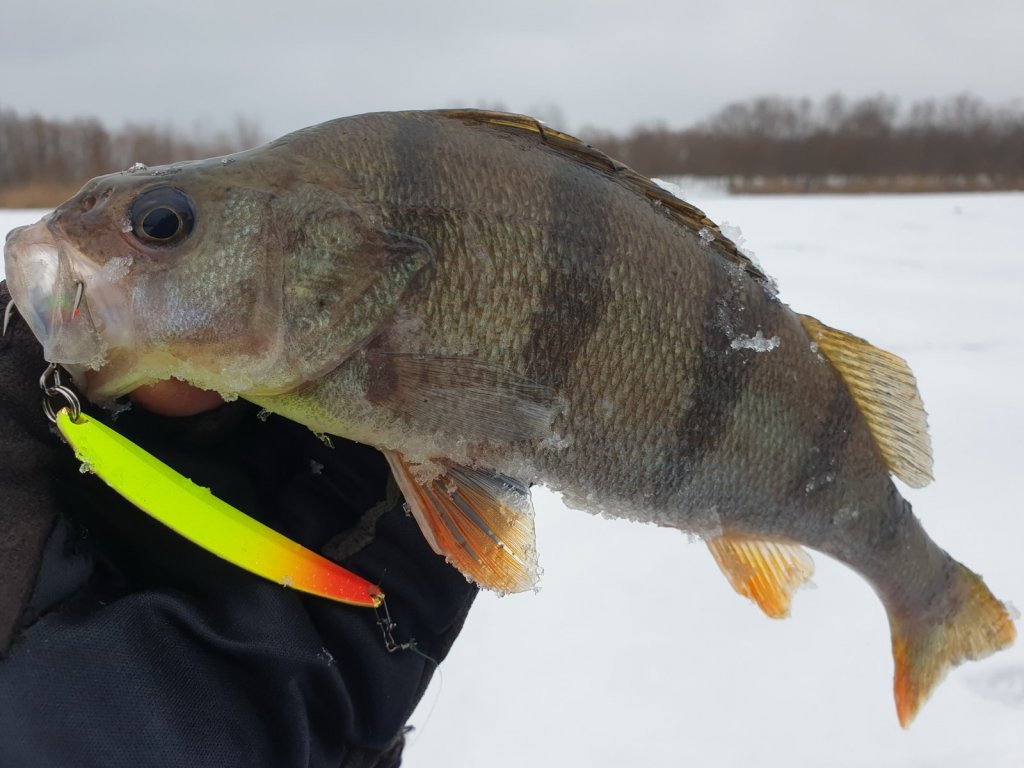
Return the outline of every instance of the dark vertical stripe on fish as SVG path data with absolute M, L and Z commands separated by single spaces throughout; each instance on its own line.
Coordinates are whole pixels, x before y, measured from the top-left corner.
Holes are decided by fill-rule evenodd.
M 438 201 L 433 191 L 444 188 L 445 176 L 443 165 L 437 162 L 436 150 L 439 128 L 435 121 L 427 119 L 409 119 L 396 122 L 397 128 L 390 142 L 390 150 L 392 157 L 391 173 L 386 182 L 383 199 L 403 210 L 424 205 L 429 201 Z
M 759 362 L 760 354 L 731 347 L 732 339 L 745 330 L 735 326 L 743 314 L 749 323 L 751 313 L 746 305 L 750 292 L 745 297 L 740 278 L 716 262 L 709 265 L 710 287 L 705 299 L 704 319 L 699 357 L 692 379 L 696 386 L 691 396 L 693 403 L 677 424 L 675 453 L 664 458 L 675 480 L 663 490 L 667 498 L 689 482 L 692 472 L 702 460 L 719 446 L 729 426 L 732 413 L 741 398 L 746 383 Z
M 539 308 L 532 318 L 530 338 L 524 351 L 529 374 L 558 391 L 563 387 L 577 355 L 601 321 L 610 301 L 607 264 L 614 237 L 608 216 L 614 209 L 607 186 L 597 182 L 590 170 L 566 162 L 550 180 L 547 202 L 552 208 L 546 238 L 550 271 Z
M 812 493 L 820 489 L 826 489 L 835 481 L 842 469 L 853 426 L 859 415 L 857 407 L 842 381 L 837 381 L 833 394 L 828 403 L 822 420 L 817 431 L 812 437 L 804 473 L 797 476 L 798 487 L 794 488 L 794 493 Z

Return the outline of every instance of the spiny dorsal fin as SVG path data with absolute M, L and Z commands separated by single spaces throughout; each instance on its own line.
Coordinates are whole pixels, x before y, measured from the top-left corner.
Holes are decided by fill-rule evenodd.
M 793 593 L 813 575 L 813 561 L 808 553 L 799 545 L 774 541 L 768 541 L 726 534 L 706 542 L 717 563 L 736 592 L 755 601 L 769 618 L 784 618 L 788 616 Z
M 740 252 L 735 244 L 698 208 L 676 197 L 646 177 L 577 138 L 549 127 L 529 116 L 484 110 L 461 109 L 440 111 L 447 117 L 468 122 L 497 126 L 535 137 L 551 148 L 571 156 L 574 160 L 599 171 L 653 202 L 657 203 L 677 221 L 695 233 L 708 229 L 714 236 L 709 245 L 727 259 L 739 265 L 749 274 L 764 285 L 772 284 L 770 278 L 746 256 Z
M 932 480 L 932 455 L 926 415 L 914 376 L 902 358 L 872 346 L 863 339 L 829 327 L 811 316 L 799 315 L 805 331 L 821 353 L 841 375 L 858 407 L 865 417 L 878 447 L 890 471 L 912 487 L 923 487 Z
M 446 465 L 442 474 L 424 482 L 417 478 L 413 466 L 401 453 L 384 451 L 396 480 L 428 543 L 468 578 L 482 587 L 502 593 L 521 592 L 535 587 L 538 577 L 533 511 L 528 488 L 512 478 L 484 470 L 456 465 Z

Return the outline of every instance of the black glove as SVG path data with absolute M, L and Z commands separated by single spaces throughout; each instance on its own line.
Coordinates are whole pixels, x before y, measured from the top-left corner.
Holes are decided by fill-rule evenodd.
M 13 642 L 0 662 L 0 766 L 281 766 L 383 766 L 399 764 L 403 726 L 460 629 L 476 590 L 430 549 L 398 503 L 377 519 L 371 541 L 342 564 L 383 588 L 394 624 L 393 641 L 413 648 L 388 651 L 375 612 L 302 595 L 245 573 L 188 543 L 123 500 L 93 475 L 82 474 L 71 452 L 50 429 L 41 409 L 38 379 L 45 365 L 26 325 L 16 318 L 0 346 L 0 581 L 0 653 L 13 630 Z M 135 408 L 111 423 L 117 430 L 233 505 L 314 550 L 354 527 L 384 496 L 389 477 L 386 463 L 377 451 L 337 439 L 331 449 L 303 427 L 276 417 L 260 420 L 254 407 L 240 401 L 189 419 L 165 419 Z M 0 287 L 0 312 L 10 298 Z M 89 414 L 105 418 L 95 405 Z

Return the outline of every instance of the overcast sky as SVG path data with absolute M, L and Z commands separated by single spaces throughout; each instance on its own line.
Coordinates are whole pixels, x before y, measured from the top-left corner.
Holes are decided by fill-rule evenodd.
M 907 100 L 969 91 L 997 103 L 1024 99 L 1024 0 L 514 0 L 328 0 L 248 1 L 178 0 L 151 4 L 140 0 L 10 0 L 0 11 L 0 106 L 56 117 L 97 116 L 113 127 L 126 121 L 169 122 L 182 128 L 230 126 L 239 114 L 255 119 L 266 139 L 329 118 L 369 111 L 488 104 L 540 115 L 571 131 L 588 125 L 619 130 L 657 120 L 679 128 L 707 116 L 725 103 L 765 94 L 818 97 L 837 91 L 855 97 L 884 92 Z

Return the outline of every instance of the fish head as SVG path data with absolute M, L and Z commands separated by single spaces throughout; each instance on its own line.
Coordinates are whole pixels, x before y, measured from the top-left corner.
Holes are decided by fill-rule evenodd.
M 142 384 L 173 376 L 188 378 L 198 385 L 226 384 L 209 376 L 226 365 L 237 369 L 240 359 L 257 354 L 273 342 L 274 304 L 265 302 L 268 282 L 265 240 L 259 231 L 261 194 L 247 189 L 233 189 L 229 178 L 212 184 L 210 170 L 201 163 L 148 169 L 142 168 L 92 179 L 80 192 L 35 224 L 9 233 L 5 246 L 5 268 L 13 300 L 42 345 L 45 359 L 65 365 L 92 399 L 105 400 L 119 396 Z
M 7 280 L 15 304 L 43 346 L 45 359 L 64 365 L 87 396 L 98 403 L 118 397 L 142 385 L 174 377 L 230 398 L 242 394 L 275 394 L 293 390 L 334 367 L 364 341 L 395 308 L 391 306 L 428 258 L 416 248 L 397 248 L 341 194 L 305 179 L 300 164 L 254 150 L 234 156 L 153 168 L 140 167 L 91 180 L 80 192 L 35 224 L 10 232 L 4 249 Z

